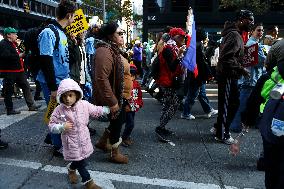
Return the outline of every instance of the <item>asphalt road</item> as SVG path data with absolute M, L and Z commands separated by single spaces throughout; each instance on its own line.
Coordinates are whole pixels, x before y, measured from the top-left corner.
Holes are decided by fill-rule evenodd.
M 161 104 L 144 92 L 144 108 L 136 114 L 135 127 L 132 137 L 135 142 L 130 148 L 120 147 L 121 151 L 129 156 L 129 165 L 119 165 L 108 162 L 108 155 L 96 149 L 93 155 L 88 159 L 89 163 L 88 167 L 92 176 L 103 189 L 147 189 L 185 188 L 196 189 L 239 188 L 264 188 L 264 173 L 256 170 L 256 161 L 262 145 L 259 131 L 253 128 L 242 138 L 241 153 L 235 157 L 229 155 L 228 145 L 216 142 L 209 130 L 216 118 L 207 119 L 202 116 L 203 112 L 199 102 L 195 104 L 192 114 L 199 115 L 196 120 L 181 120 L 179 111 L 167 126 L 176 133 L 171 139 L 174 145 L 158 142 L 153 130 L 158 126 Z M 21 115 L 6 116 L 2 98 L 0 100 L 0 126 L 2 130 L 2 139 L 9 142 L 9 148 L 0 152 L 0 189 L 49 189 L 82 188 L 82 184 L 72 185 L 68 183 L 66 167 L 67 163 L 63 159 L 52 156 L 52 147 L 43 143 L 47 130 L 43 122 L 44 107 L 38 112 L 23 111 Z M 90 125 L 97 130 L 97 134 L 92 137 L 93 144 L 102 134 L 108 123 L 93 120 Z M 217 108 L 217 90 L 215 85 L 209 85 L 207 91 L 212 101 L 212 106 Z M 15 107 L 24 110 L 28 110 L 23 99 L 14 99 Z

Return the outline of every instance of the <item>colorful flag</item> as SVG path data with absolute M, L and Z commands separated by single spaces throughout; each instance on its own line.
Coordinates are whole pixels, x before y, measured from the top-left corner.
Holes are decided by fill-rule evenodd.
M 196 33 L 194 17 L 192 10 L 191 8 L 188 12 L 189 12 L 187 26 L 187 28 L 189 32 L 190 39 L 190 43 L 188 47 L 184 58 L 182 63 L 184 67 L 186 67 L 189 71 L 193 72 L 195 77 L 197 77 L 198 73 L 198 71 L 196 61 Z

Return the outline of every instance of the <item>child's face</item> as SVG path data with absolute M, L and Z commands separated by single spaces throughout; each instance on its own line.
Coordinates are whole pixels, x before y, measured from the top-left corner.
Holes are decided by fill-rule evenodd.
M 67 106 L 72 106 L 76 101 L 76 93 L 73 91 L 68 91 L 64 93 L 63 92 L 62 97 L 63 103 Z

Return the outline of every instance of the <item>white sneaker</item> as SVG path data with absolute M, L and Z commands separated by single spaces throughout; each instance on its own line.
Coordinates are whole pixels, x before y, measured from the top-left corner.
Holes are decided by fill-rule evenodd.
M 210 132 L 214 135 L 216 135 L 216 129 L 217 128 L 213 127 L 210 129 Z
M 181 119 L 194 120 L 195 118 L 196 117 L 190 114 L 185 116 L 186 115 L 181 114 Z
M 225 139 L 222 141 L 226 144 L 230 145 L 236 143 L 236 140 L 232 137 L 231 136 L 227 139 Z
M 207 118 L 209 118 L 213 116 L 218 114 L 218 110 L 213 109 L 207 114 Z

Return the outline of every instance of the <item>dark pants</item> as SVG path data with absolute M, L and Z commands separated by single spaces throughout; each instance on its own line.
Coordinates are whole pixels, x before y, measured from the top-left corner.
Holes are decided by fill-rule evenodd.
M 114 144 L 118 142 L 119 140 L 122 127 L 126 120 L 126 116 L 125 107 L 127 102 L 125 101 L 124 100 L 120 114 L 115 118 L 117 119 L 110 119 L 110 124 L 108 128 L 109 132 L 110 130 L 110 134 L 109 141 L 110 139 L 110 144 Z
M 9 111 L 13 109 L 12 94 L 13 96 L 14 90 L 14 84 L 16 83 L 23 91 L 23 93 L 27 106 L 30 107 L 34 104 L 34 101 L 31 93 L 30 86 L 27 80 L 26 76 L 24 72 L 19 72 L 15 73 L 2 73 L 2 77 L 4 78 L 3 86 L 4 90 L 4 101 L 7 111 Z
M 137 67 L 138 75 L 140 75 L 141 78 L 143 76 L 142 63 L 141 61 L 133 60 L 134 65 Z
M 237 79 L 227 78 L 220 78 L 222 77 L 218 78 L 218 112 L 217 123 L 215 123 L 215 128 L 217 129 L 216 136 L 220 139 L 227 139 L 229 136 L 229 128 L 231 124 L 231 123 L 234 118 L 239 106 L 239 93 Z
M 133 111 L 129 111 L 131 112 L 126 112 L 126 122 L 124 131 L 122 137 L 123 140 L 128 139 L 130 136 L 134 127 L 135 112 Z
M 280 144 L 272 144 L 268 142 L 263 138 L 264 159 L 265 165 L 265 183 L 266 189 L 283 189 L 284 185 L 284 144 L 278 145 Z
M 86 170 L 87 163 L 85 159 L 84 159 L 80 161 L 73 161 L 70 166 L 70 169 L 73 170 L 78 170 L 79 173 L 82 178 L 82 181 L 83 183 L 90 180 L 91 178 L 89 173 L 87 169 Z
M 181 101 L 178 97 L 176 93 L 176 90 L 172 88 L 164 88 L 163 91 L 164 91 L 163 98 L 163 105 L 161 114 L 160 119 L 160 127 L 165 128 L 166 124 L 170 121 L 176 112 L 179 106 Z

